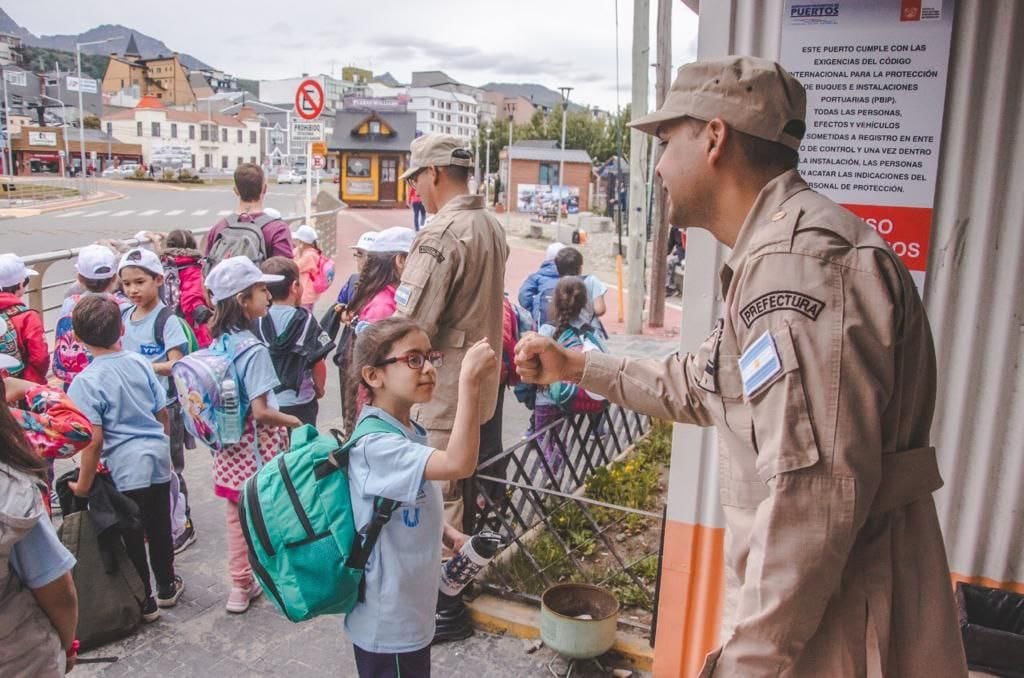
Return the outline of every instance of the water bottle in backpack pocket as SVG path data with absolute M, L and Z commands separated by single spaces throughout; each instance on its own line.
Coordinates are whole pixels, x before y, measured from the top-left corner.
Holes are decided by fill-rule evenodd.
M 209 348 L 197 351 L 186 356 L 173 365 L 172 372 L 186 430 L 197 439 L 215 451 L 241 440 L 248 409 L 248 402 L 244 392 L 244 387 L 235 368 L 235 360 L 251 349 L 261 345 L 255 337 L 238 339 L 225 334 Z

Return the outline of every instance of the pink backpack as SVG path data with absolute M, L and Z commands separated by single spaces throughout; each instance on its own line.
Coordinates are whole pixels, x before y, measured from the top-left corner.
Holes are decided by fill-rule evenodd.
M 319 251 L 318 256 L 317 267 L 312 276 L 312 282 L 314 290 L 317 294 L 321 294 L 330 288 L 335 276 L 334 261 Z

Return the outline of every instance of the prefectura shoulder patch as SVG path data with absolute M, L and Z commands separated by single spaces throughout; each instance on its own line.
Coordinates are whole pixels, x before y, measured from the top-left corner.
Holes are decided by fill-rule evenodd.
M 756 298 L 741 309 L 740 316 L 749 329 L 758 318 L 773 312 L 787 310 L 798 312 L 815 321 L 824 307 L 824 302 L 799 292 L 779 290 L 766 293 Z
M 439 264 L 444 262 L 445 258 L 441 252 L 435 248 L 425 245 L 421 245 L 418 249 L 419 253 L 428 255 L 434 258 Z

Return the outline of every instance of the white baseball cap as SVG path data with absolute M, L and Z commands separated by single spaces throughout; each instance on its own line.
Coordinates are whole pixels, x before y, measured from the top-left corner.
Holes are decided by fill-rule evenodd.
M 4 353 L 0 353 L 0 370 L 13 370 L 21 366 L 23 364 L 11 355 Z
M 413 229 L 405 227 L 392 227 L 381 231 L 368 249 L 369 252 L 377 253 L 392 252 L 400 252 L 409 253 L 416 233 Z
M 126 267 L 137 267 L 148 271 L 156 275 L 164 275 L 164 267 L 159 257 L 156 253 L 149 249 L 138 247 L 130 250 L 123 255 L 118 266 L 118 273 Z
M 292 239 L 311 245 L 317 242 L 318 236 L 315 230 L 310 226 L 306 224 L 301 224 L 292 234 Z
M 113 277 L 116 273 L 117 259 L 113 251 L 106 246 L 94 244 L 82 248 L 78 255 L 75 267 L 77 274 L 88 280 L 105 280 Z
M 257 283 L 269 283 L 278 282 L 284 279 L 283 275 L 264 274 L 247 256 L 236 256 L 224 259 L 213 268 L 207 276 L 205 283 L 210 291 L 215 302 L 220 302 L 244 291 Z
M 547 247 L 544 260 L 545 262 L 554 260 L 559 251 L 560 251 L 567 246 L 562 243 L 557 241 L 552 243 Z
M 0 287 L 12 287 L 23 282 L 29 277 L 38 275 L 38 272 L 27 267 L 21 258 L 15 254 L 11 253 L 0 254 Z
M 355 245 L 350 246 L 351 249 L 361 249 L 368 252 L 379 234 L 375 231 L 369 231 L 362 234 Z

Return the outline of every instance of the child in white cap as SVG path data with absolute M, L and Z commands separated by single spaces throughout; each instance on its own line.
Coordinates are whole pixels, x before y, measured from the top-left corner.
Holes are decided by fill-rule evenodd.
M 323 271 L 325 264 L 320 261 L 325 258 L 318 245 L 318 236 L 314 228 L 306 224 L 302 224 L 292 234 L 293 243 L 295 247 L 295 255 L 294 259 L 298 267 L 302 292 L 300 306 L 311 313 L 314 306 L 320 295 L 325 289 L 325 282 L 328 287 L 331 281 L 324 280 L 325 275 Z M 333 280 L 333 263 L 330 263 L 330 276 Z
M 352 256 L 356 263 L 356 271 L 352 274 L 341 288 L 337 298 L 337 304 L 347 307 L 351 300 L 360 276 L 366 261 L 368 251 L 377 237 L 377 231 L 368 231 L 361 234 L 355 245 L 349 246 L 352 251 Z
M 39 273 L 29 268 L 20 257 L 13 253 L 0 254 L 0 351 L 17 359 L 24 366 L 11 373 L 32 382 L 42 384 L 46 382 L 46 376 L 50 362 L 49 350 L 46 343 L 41 315 L 27 306 L 22 299 L 30 279 Z
M 216 307 L 210 324 L 215 346 L 224 346 L 232 354 L 238 379 L 238 391 L 249 405 L 240 442 L 224 446 L 213 458 L 214 494 L 226 499 L 228 566 L 232 586 L 226 606 L 228 612 L 243 613 L 263 591 L 254 578 L 248 559 L 245 539 L 239 522 L 238 503 L 244 483 L 259 469 L 254 456 L 259 454 L 264 464 L 289 448 L 288 430 L 302 425 L 297 417 L 280 412 L 274 391 L 280 384 L 268 348 L 258 340 L 249 328 L 267 313 L 272 301 L 266 283 L 279 282 L 284 277 L 264 273 L 246 256 L 229 257 L 216 265 L 207 276 L 206 283 Z

